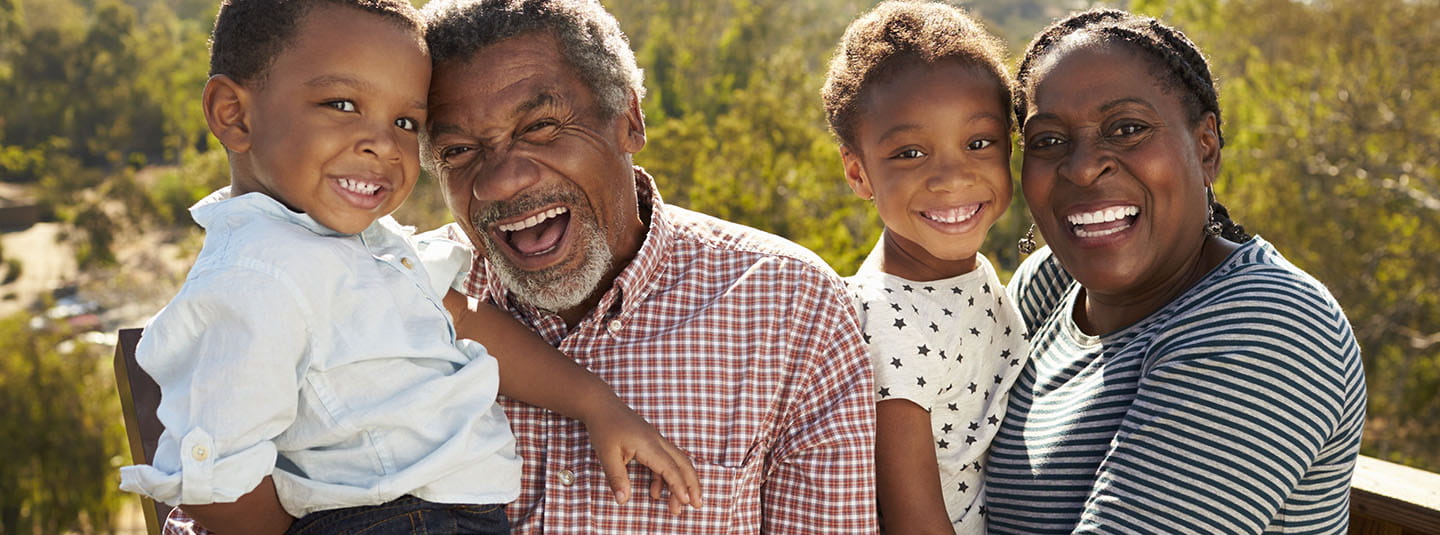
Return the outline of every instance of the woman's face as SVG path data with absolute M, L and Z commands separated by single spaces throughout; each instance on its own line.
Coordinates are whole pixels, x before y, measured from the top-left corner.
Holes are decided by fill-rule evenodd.
M 1126 45 L 1089 42 L 1081 33 L 1062 40 L 1032 69 L 1029 110 L 1022 131 L 1023 160 L 1022 189 L 1037 225 L 1055 255 L 1091 296 L 1123 302 L 1144 301 L 1146 297 L 1168 299 L 1199 265 L 1207 213 L 1206 187 L 1218 171 L 1219 143 L 1212 114 L 1192 125 L 1181 99 L 1183 89 L 1167 85 L 1152 60 Z

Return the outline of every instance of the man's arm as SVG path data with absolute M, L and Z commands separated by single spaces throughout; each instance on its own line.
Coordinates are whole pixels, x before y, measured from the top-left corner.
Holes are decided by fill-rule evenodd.
M 786 325 L 793 327 L 786 337 L 791 343 L 793 358 L 805 360 L 794 391 L 805 395 L 792 406 L 782 425 L 783 432 L 771 454 L 771 464 L 762 493 L 762 532 L 774 534 L 846 533 L 875 533 L 875 396 L 873 370 L 863 345 L 855 315 L 837 280 L 816 281 L 822 290 L 798 299 Z
M 457 336 L 481 342 L 499 364 L 500 376 L 499 391 L 507 397 L 556 412 L 584 423 L 617 503 L 627 503 L 631 486 L 624 466 L 633 458 L 660 476 L 651 481 L 650 496 L 658 500 L 663 486 L 671 488 L 670 512 L 680 514 L 682 502 L 699 508 L 703 502 L 698 477 L 687 455 L 662 436 L 647 422 L 622 402 L 605 382 L 564 355 L 506 313 L 484 303 L 475 303 L 452 289 L 443 300 L 454 318 Z

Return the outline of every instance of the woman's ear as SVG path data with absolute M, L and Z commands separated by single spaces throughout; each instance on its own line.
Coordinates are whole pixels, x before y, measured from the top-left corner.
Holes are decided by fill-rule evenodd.
M 874 191 L 866 173 L 859 152 L 842 143 L 840 150 L 845 176 L 847 183 L 855 194 L 865 200 L 874 200 Z
M 207 124 L 211 132 L 230 152 L 247 152 L 251 146 L 249 120 L 249 108 L 251 104 L 252 93 L 245 87 L 226 75 L 221 74 L 210 77 L 204 88 L 202 96 L 202 105 Z
M 1212 112 L 1207 112 L 1197 125 L 1194 134 L 1196 139 L 1198 156 L 1205 174 L 1205 185 L 1210 186 L 1218 176 L 1221 160 L 1221 146 L 1216 115 Z

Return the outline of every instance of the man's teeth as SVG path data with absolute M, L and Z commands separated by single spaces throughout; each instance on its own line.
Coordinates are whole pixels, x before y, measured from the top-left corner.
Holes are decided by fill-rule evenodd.
M 1065 219 L 1072 225 L 1081 225 L 1102 223 L 1106 223 L 1122 219 L 1126 217 L 1134 216 L 1139 214 L 1139 208 L 1135 206 L 1119 206 L 1091 212 L 1072 214 Z
M 983 204 L 975 204 L 961 207 L 934 211 L 928 211 L 921 213 L 927 218 L 941 223 L 952 224 L 963 222 L 974 216 L 980 209 Z
M 568 208 L 562 207 L 556 207 L 531 216 L 521 221 L 501 225 L 497 228 L 503 232 L 512 232 L 526 229 L 537 225 L 542 222 L 568 212 Z
M 355 193 L 363 195 L 373 195 L 383 187 L 378 184 L 342 178 L 338 180 L 342 188 Z

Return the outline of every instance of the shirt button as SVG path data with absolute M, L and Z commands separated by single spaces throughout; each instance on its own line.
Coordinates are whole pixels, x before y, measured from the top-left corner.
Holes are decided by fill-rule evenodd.
M 557 474 L 560 481 L 564 486 L 570 486 L 574 484 L 576 479 L 574 472 L 568 469 L 562 469 Z
M 613 333 L 617 332 L 621 329 L 623 325 L 620 320 L 616 319 L 617 320 L 612 320 L 608 323 L 608 327 L 609 331 Z
M 400 262 L 405 268 L 410 269 L 414 269 L 413 262 L 407 257 L 402 257 Z
M 191 449 L 191 454 L 193 459 L 197 461 L 205 461 L 209 456 L 208 448 L 203 445 L 196 444 Z

